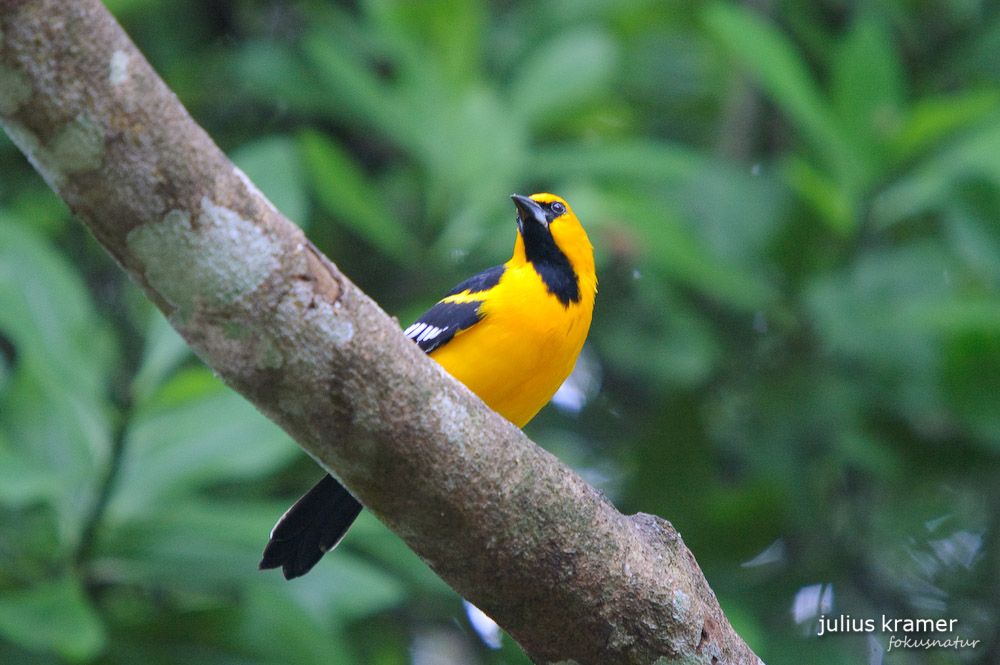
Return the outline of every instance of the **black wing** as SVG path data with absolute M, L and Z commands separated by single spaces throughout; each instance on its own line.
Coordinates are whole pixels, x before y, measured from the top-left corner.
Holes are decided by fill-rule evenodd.
M 474 294 L 485 292 L 497 285 L 506 268 L 501 265 L 482 272 L 458 285 L 447 294 L 446 298 L 433 306 L 403 332 L 415 341 L 425 353 L 430 353 L 448 342 L 458 333 L 469 328 L 482 319 L 480 308 L 484 300 L 475 300 L 460 302 L 446 301 L 447 297 L 464 293 Z
M 273 529 L 260 564 L 261 569 L 282 567 L 286 580 L 303 575 L 311 569 L 326 552 L 336 547 L 362 509 L 362 505 L 332 476 L 327 475 L 283 515 Z M 404 332 L 428 354 L 451 340 L 455 334 L 472 326 L 482 318 L 479 312 L 483 299 L 464 302 L 438 302 Z M 464 281 L 447 294 L 451 296 L 467 292 L 471 294 L 487 291 L 498 283 L 504 271 L 504 266 L 497 266 Z
M 403 332 L 415 341 L 425 353 L 430 353 L 450 341 L 457 333 L 470 327 L 481 319 L 480 310 L 483 300 L 463 302 L 440 302 L 436 304 Z
M 459 284 L 446 294 L 446 297 L 465 292 L 476 293 L 488 291 L 498 284 L 506 269 L 504 265 L 499 265 L 481 272 Z

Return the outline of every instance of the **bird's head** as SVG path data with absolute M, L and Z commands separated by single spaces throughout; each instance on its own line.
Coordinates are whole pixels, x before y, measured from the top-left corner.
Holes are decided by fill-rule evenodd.
M 538 193 L 530 196 L 512 195 L 517 211 L 518 238 L 515 248 L 515 260 L 522 255 L 524 260 L 532 263 L 540 270 L 561 272 L 568 277 L 571 272 L 577 285 L 577 292 L 574 296 L 570 288 L 565 296 L 571 301 L 579 300 L 581 290 L 592 295 L 596 288 L 593 248 L 585 231 L 570 207 L 562 197 L 547 193 Z

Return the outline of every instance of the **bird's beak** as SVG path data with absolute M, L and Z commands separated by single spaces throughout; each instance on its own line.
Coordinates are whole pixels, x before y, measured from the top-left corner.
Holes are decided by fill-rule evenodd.
M 518 212 L 517 220 L 519 229 L 523 232 L 524 224 L 530 221 L 536 222 L 546 229 L 548 225 L 548 221 L 545 212 L 539 203 L 529 197 L 517 194 L 510 195 L 514 202 Z

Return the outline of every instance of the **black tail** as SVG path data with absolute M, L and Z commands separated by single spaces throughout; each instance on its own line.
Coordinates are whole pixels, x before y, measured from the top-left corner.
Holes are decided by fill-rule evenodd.
M 281 567 L 285 578 L 289 580 L 307 573 L 322 557 L 326 552 L 336 547 L 361 511 L 362 506 L 333 476 L 327 475 L 283 514 L 272 530 L 259 565 L 261 570 Z

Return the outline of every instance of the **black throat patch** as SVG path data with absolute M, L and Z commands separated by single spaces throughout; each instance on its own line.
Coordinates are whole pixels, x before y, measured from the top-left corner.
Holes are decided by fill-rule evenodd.
M 524 242 L 526 259 L 530 262 L 546 286 L 548 292 L 554 296 L 566 307 L 573 303 L 579 302 L 580 296 L 578 278 L 567 256 L 557 245 L 549 229 L 533 220 L 526 220 L 522 225 L 522 237 Z

